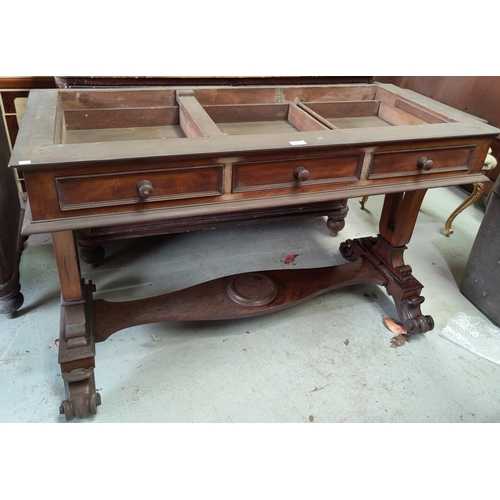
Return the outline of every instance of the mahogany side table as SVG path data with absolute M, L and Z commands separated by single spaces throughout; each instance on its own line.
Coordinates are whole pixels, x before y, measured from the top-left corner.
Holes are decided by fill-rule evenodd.
M 333 289 L 369 282 L 385 287 L 393 298 L 400 320 L 410 335 L 424 333 L 434 328 L 432 316 L 422 314 L 422 286 L 403 259 L 427 189 L 486 181 L 481 169 L 491 143 L 500 130 L 450 107 L 392 85 L 375 83 L 339 85 L 279 85 L 233 88 L 210 86 L 193 88 L 81 89 L 32 90 L 10 164 L 23 172 L 29 197 L 23 233 L 52 232 L 62 297 L 59 345 L 59 360 L 67 395 L 60 408 L 68 420 L 93 415 L 101 401 L 94 380 L 95 344 L 130 326 L 164 321 L 237 319 L 276 312 Z M 378 235 L 344 241 L 339 249 L 347 264 L 317 269 L 269 270 L 228 276 L 165 295 L 125 303 L 93 299 L 93 283 L 82 281 L 75 234 L 88 228 L 138 227 L 157 224 L 196 229 L 233 220 L 277 219 L 328 208 L 344 199 L 385 194 Z

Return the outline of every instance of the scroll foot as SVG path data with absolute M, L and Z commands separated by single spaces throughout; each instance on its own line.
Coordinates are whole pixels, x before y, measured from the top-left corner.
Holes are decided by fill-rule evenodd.
M 415 295 L 400 301 L 401 302 L 396 301 L 396 306 L 401 320 L 409 335 L 424 333 L 433 329 L 434 327 L 434 321 L 432 317 L 428 315 L 423 316 L 420 309 L 420 305 L 424 302 L 425 298 L 419 295 Z
M 63 302 L 61 309 L 61 326 L 59 338 L 59 361 L 66 392 L 66 398 L 62 403 L 59 410 L 69 422 L 75 418 L 82 419 L 97 413 L 97 406 L 101 405 L 100 396 L 96 391 L 94 373 L 95 361 L 95 353 L 93 300 L 92 296 L 94 289 L 93 283 L 89 281 L 83 287 L 83 299 Z
M 65 383 L 67 399 L 62 402 L 59 410 L 61 415 L 63 413 L 67 421 L 71 421 L 75 418 L 82 419 L 97 413 L 97 408 L 101 403 L 101 399 L 100 394 L 96 392 L 95 383 L 94 372 L 93 368 L 84 369 L 80 368 L 67 373 L 62 374 Z

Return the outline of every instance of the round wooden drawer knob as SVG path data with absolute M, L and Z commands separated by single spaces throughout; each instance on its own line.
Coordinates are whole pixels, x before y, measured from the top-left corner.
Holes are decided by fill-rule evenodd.
M 304 181 L 308 180 L 310 176 L 310 172 L 302 166 L 300 166 L 294 171 L 294 175 L 296 179 L 300 181 Z
M 432 169 L 434 165 L 433 161 L 429 159 L 426 157 L 422 157 L 418 160 L 417 164 L 418 168 L 423 170 L 428 171 Z
M 150 197 L 152 196 L 154 192 L 154 188 L 151 182 L 147 180 L 142 180 L 137 184 L 137 188 L 140 196 L 145 199 Z

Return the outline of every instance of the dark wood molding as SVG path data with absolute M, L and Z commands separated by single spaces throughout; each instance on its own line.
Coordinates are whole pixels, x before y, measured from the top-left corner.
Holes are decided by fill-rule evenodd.
M 22 89 L 45 88 L 56 88 L 55 79 L 53 76 L 31 76 L 29 77 L 0 77 L 0 90 L 7 89 Z
M 55 80 L 58 87 L 65 88 L 114 87 L 147 86 L 212 85 L 229 85 L 233 86 L 252 85 L 297 85 L 353 83 L 369 83 L 373 81 L 373 76 L 264 76 L 260 77 L 252 76 L 56 76 Z

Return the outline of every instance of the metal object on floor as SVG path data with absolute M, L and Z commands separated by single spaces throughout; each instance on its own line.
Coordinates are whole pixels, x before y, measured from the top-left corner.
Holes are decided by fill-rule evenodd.
M 497 180 L 490 200 L 471 251 L 465 271 L 465 275 L 460 288 L 461 292 L 480 310 L 494 322 L 500 326 L 500 310 L 498 306 L 500 299 L 500 180 Z

